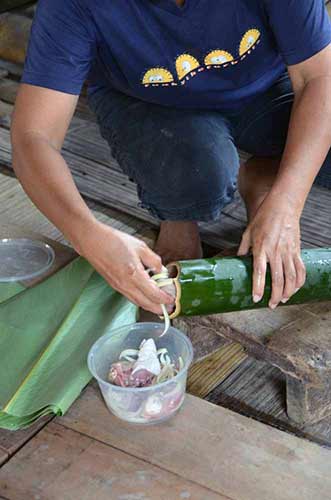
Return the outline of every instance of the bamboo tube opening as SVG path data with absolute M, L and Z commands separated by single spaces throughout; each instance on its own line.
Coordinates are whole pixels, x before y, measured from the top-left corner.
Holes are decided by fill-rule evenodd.
M 175 286 L 175 307 L 174 311 L 170 314 L 170 319 L 173 319 L 180 315 L 181 309 L 180 299 L 181 297 L 181 286 L 179 280 L 180 273 L 181 269 L 180 264 L 177 262 L 173 262 L 169 264 L 168 263 L 167 267 L 169 274 L 169 278 L 172 278 Z

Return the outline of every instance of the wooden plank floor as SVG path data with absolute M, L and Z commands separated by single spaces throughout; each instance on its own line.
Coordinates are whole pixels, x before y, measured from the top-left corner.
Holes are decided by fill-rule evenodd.
M 39 232 L 50 238 L 61 242 L 65 242 L 63 236 L 58 229 L 41 214 L 25 194 L 18 181 L 14 178 L 0 173 L 0 214 L 2 222 L 17 224 L 23 226 L 28 230 Z M 140 220 L 134 217 L 100 205 L 88 200 L 87 202 L 97 219 L 111 226 L 116 229 L 124 231 L 132 235 L 139 234 L 139 237 L 151 229 L 151 226 Z
M 286 411 L 286 396 L 285 377 L 280 371 L 264 362 L 248 357 L 227 379 L 223 381 L 212 391 L 208 395 L 206 399 L 209 401 L 260 421 L 277 428 L 295 435 L 304 439 L 308 439 L 324 446 L 331 447 L 331 418 L 327 418 L 318 423 L 304 426 L 296 426 L 289 420 Z
M 64 418 L 58 418 L 23 448 L 0 472 L 0 494 L 15 499 L 37 498 L 44 499 L 90 499 L 92 495 L 99 499 L 108 497 L 116 500 L 149 499 L 154 500 L 187 498 L 201 500 L 209 499 L 256 500 L 330 500 L 331 479 L 329 475 L 331 452 L 309 442 L 287 434 L 189 395 L 183 407 L 175 419 L 165 424 L 148 427 L 127 425 L 110 415 L 101 400 L 98 390 L 94 384 L 89 386 Z
M 93 498 L 100 500 L 112 499 L 125 500 L 155 499 L 159 500 L 178 499 L 194 499 L 227 500 L 228 497 L 223 496 L 167 470 L 152 464 L 148 461 L 137 458 L 133 455 L 58 424 L 52 422 L 34 439 L 28 443 L 0 473 L 0 492 L 8 498 L 17 500 L 38 499 L 70 499 L 89 500 Z
M 296 455 L 291 446 L 287 447 L 287 440 L 296 447 L 306 446 L 306 441 L 292 441 L 290 436 L 279 434 L 281 443 L 274 456 L 267 456 L 252 441 L 275 435 L 270 427 L 250 427 L 245 419 L 239 421 L 244 434 L 232 436 L 232 444 L 219 439 L 220 427 L 213 421 L 226 415 L 232 415 L 221 422 L 226 426 L 237 417 L 217 407 L 203 404 L 201 408 L 195 399 L 189 398 L 189 405 L 176 425 L 177 419 L 165 427 L 161 439 L 142 447 L 141 453 L 116 442 L 116 431 L 120 433 L 121 425 L 107 415 L 93 385 L 74 406 L 67 421 L 45 422 L 20 433 L 0 432 L 0 464 L 15 454 L 0 476 L 0 497 L 13 499 L 20 498 L 91 498 L 95 487 L 100 493 L 100 498 L 109 498 L 109 476 L 113 473 L 121 484 L 127 483 L 127 491 L 113 489 L 120 500 L 147 499 L 149 490 L 159 494 L 150 498 L 220 498 L 270 500 L 277 498 L 328 499 L 321 476 L 323 469 L 314 477 L 309 477 L 303 456 L 301 470 L 298 464 L 290 471 L 302 481 L 301 491 L 293 481 L 291 496 L 285 496 L 284 484 L 290 479 L 285 471 Z M 331 423 L 326 422 L 313 429 L 300 430 L 290 425 L 285 413 L 283 380 L 278 371 L 247 357 L 239 346 L 220 339 L 216 334 L 202 340 L 203 332 L 196 332 L 192 338 L 198 363 L 192 369 L 189 382 L 191 392 L 261 421 L 324 444 L 330 440 Z M 100 220 L 116 228 L 146 239 L 151 245 L 156 234 L 151 230 L 156 223 L 146 212 L 138 207 L 134 185 L 122 174 L 117 164 L 110 158 L 107 144 L 102 140 L 83 96 L 65 142 L 64 151 L 76 181 L 88 204 Z M 21 70 L 16 64 L 4 64 L 3 70 L 8 72 L 7 78 L 0 80 L 0 192 L 0 216 L 2 221 L 17 223 L 59 241 L 64 241 L 59 231 L 42 216 L 24 194 L 17 181 L 12 177 L 9 134 L 10 115 L 17 90 L 17 79 Z M 303 243 L 305 247 L 331 245 L 330 215 L 331 199 L 329 190 L 314 187 L 306 207 L 302 223 Z M 243 205 L 238 197 L 225 211 L 219 222 L 201 225 L 204 240 L 217 249 L 237 246 L 246 221 Z M 205 462 L 195 463 L 190 471 L 190 451 L 195 459 L 194 450 L 187 448 L 199 442 L 183 431 L 186 424 L 193 436 L 199 436 L 199 424 L 206 432 L 208 446 L 198 447 Z M 95 407 L 102 415 L 99 432 L 87 428 L 91 413 L 84 414 L 86 401 L 91 397 Z M 145 470 L 148 480 L 142 480 L 140 497 L 134 497 L 128 476 L 138 474 L 137 470 Z M 279 466 L 279 461 L 285 464 L 270 496 L 270 487 L 267 494 L 267 483 L 276 480 L 272 473 L 273 465 Z M 69 440 L 72 451 L 68 461 L 66 449 L 58 449 L 56 439 Z M 43 467 L 48 464 L 50 469 L 59 462 L 61 481 L 57 481 L 56 471 L 48 476 Z M 22 473 L 27 460 L 32 464 L 25 475 L 21 486 L 14 481 L 15 476 Z M 222 460 L 210 453 L 213 446 L 208 440 L 213 438 Z M 318 457 L 317 448 L 307 448 L 309 457 Z M 157 453 L 157 461 L 146 461 L 147 453 Z M 183 456 L 174 441 L 174 436 L 185 448 Z M 171 494 L 165 487 L 168 480 L 175 488 Z M 251 466 L 245 453 L 256 455 Z M 48 479 L 43 485 L 39 478 L 38 470 Z M 246 446 L 234 451 L 240 439 Z M 257 470 L 262 476 L 262 486 L 256 476 Z M 88 470 L 87 463 L 95 463 L 95 467 Z M 251 433 L 253 438 L 246 440 L 246 433 Z M 317 489 L 316 476 L 322 485 Z M 176 453 L 181 458 L 181 462 L 176 461 Z M 110 441 L 114 430 L 115 441 Z M 130 428 L 127 439 L 133 435 Z M 227 469 L 224 464 L 227 460 L 230 464 Z M 240 467 L 233 462 L 238 458 Z M 199 437 L 203 445 L 205 436 Z M 331 457 L 322 453 L 325 460 Z M 146 430 L 138 435 L 146 436 Z M 296 497 L 298 491 L 304 492 Z M 109 463 L 109 457 L 115 458 Z

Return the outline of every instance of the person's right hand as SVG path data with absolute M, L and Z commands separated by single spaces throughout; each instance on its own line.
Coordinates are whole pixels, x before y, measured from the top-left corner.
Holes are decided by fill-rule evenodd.
M 80 254 L 89 261 L 94 268 L 98 271 L 113 288 L 125 296 L 136 305 L 161 316 L 162 312 L 160 304 L 174 305 L 174 298 L 161 290 L 149 276 L 145 269 L 149 268 L 158 273 L 162 270 L 162 259 L 150 249 L 143 241 L 119 231 L 95 220 L 82 237 L 77 249 Z

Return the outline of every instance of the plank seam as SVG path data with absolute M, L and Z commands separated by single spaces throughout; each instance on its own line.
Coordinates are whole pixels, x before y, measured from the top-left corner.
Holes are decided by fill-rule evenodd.
M 190 483 L 203 488 L 215 494 L 222 495 L 225 499 L 230 500 L 239 500 L 229 496 L 219 491 L 213 489 L 201 483 L 196 482 L 191 479 L 181 475 L 177 472 L 170 469 L 171 468 L 166 468 L 156 463 L 151 462 L 145 458 L 137 456 L 117 446 L 115 446 L 104 441 L 96 438 L 87 433 L 86 434 L 63 423 L 58 419 L 53 425 L 58 425 L 70 430 L 85 437 L 87 437 L 98 443 L 105 445 L 118 451 L 124 453 L 133 458 L 137 460 L 141 460 L 143 462 L 159 469 L 175 475 L 176 476 Z

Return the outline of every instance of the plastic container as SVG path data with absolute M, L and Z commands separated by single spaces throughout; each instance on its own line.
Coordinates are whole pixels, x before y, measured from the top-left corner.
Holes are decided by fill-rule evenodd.
M 41 241 L 33 240 L 25 238 L 5 238 L 0 240 L 0 282 L 13 282 L 22 281 L 35 278 L 40 276 L 50 269 L 54 262 L 55 257 L 55 253 L 51 246 Z
M 112 413 L 121 419 L 131 423 L 148 425 L 165 421 L 174 415 L 179 409 L 184 401 L 188 369 L 193 359 L 193 349 L 190 340 L 180 331 L 172 327 L 164 336 L 160 337 L 164 327 L 162 323 L 136 323 L 110 331 L 99 339 L 92 347 L 88 356 L 88 366 L 92 374 L 97 380 L 107 406 Z M 169 380 L 152 386 L 140 388 L 124 388 L 110 384 L 107 380 L 109 370 L 112 363 L 118 361 L 120 353 L 125 349 L 129 348 L 138 349 L 142 341 L 149 338 L 153 338 L 157 348 L 167 348 L 171 359 L 176 362 L 181 355 L 184 363 L 183 369 L 176 376 Z

